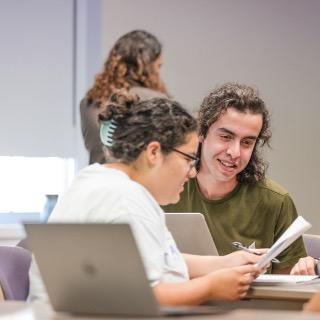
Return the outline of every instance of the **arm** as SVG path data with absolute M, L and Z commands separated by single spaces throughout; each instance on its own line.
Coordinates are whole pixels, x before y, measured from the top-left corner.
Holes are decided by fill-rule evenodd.
M 320 293 L 317 293 L 313 295 L 313 296 L 309 301 L 309 302 L 304 305 L 303 309 L 304 311 L 313 312 L 320 312 Z
M 210 299 L 223 300 L 234 300 L 244 298 L 254 278 L 252 275 L 259 271 L 254 265 L 248 265 L 231 268 L 218 270 L 201 277 L 196 278 L 182 283 L 161 283 L 154 287 L 154 293 L 159 303 L 163 305 L 191 305 L 200 304 Z
M 149 208 L 138 208 L 133 211 L 143 214 L 139 219 L 136 215 L 134 221 L 131 222 L 146 268 L 150 283 L 158 283 L 153 288 L 156 297 L 160 304 L 167 305 L 184 305 L 199 304 L 210 299 L 216 299 L 233 300 L 243 298 L 247 292 L 249 286 L 253 279 L 252 272 L 254 275 L 257 271 L 257 267 L 250 265 L 235 267 L 211 272 L 210 268 L 214 268 L 216 262 L 224 261 L 216 268 L 221 268 L 229 264 L 228 258 L 210 257 L 203 257 L 187 255 L 190 259 L 189 267 L 194 270 L 192 276 L 193 280 L 187 280 L 188 277 L 182 280 L 178 278 L 174 283 L 164 276 L 169 270 L 167 268 L 173 265 L 171 263 L 165 268 L 166 272 L 163 271 L 163 257 L 162 244 L 169 239 L 163 239 L 162 235 L 156 236 L 157 232 L 149 232 L 159 227 L 153 228 L 143 217 L 147 215 L 142 213 Z M 183 259 L 179 252 L 177 255 L 168 250 L 166 259 L 174 254 L 172 262 L 179 258 Z M 236 256 L 244 254 L 256 259 L 258 256 L 251 254 L 237 252 Z M 131 200 L 129 209 L 133 210 L 135 202 Z M 173 274 L 180 270 L 173 269 Z M 207 273 L 203 276 L 200 276 L 201 272 Z M 168 235 L 164 232 L 164 236 Z
M 261 256 L 256 255 L 243 251 L 237 251 L 230 254 L 223 256 L 202 256 L 186 254 L 182 254 L 188 267 L 189 275 L 191 279 L 209 274 L 210 272 L 225 268 L 227 268 L 249 264 L 254 264 L 258 262 Z
M 319 262 L 315 259 L 309 256 L 310 257 L 300 258 L 298 262 L 292 269 L 290 273 L 290 274 L 295 275 L 315 275 L 315 268 L 317 262 Z

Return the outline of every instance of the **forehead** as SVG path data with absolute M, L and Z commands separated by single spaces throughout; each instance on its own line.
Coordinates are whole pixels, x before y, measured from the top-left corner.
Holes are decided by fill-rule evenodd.
M 255 114 L 248 112 L 240 112 L 234 108 L 230 107 L 218 118 L 218 120 L 211 125 L 208 132 L 209 136 L 210 132 L 223 131 L 227 130 L 238 136 L 243 137 L 257 137 L 261 130 L 263 121 L 262 114 Z
M 199 141 L 198 137 L 197 132 L 192 132 L 186 135 L 185 143 L 178 147 L 183 151 L 189 153 L 195 153 L 197 149 Z

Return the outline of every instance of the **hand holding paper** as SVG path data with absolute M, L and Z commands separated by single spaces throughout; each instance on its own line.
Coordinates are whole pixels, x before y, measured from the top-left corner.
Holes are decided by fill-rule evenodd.
M 285 232 L 281 236 L 273 245 L 268 251 L 266 255 L 262 257 L 260 261 L 256 264 L 259 268 L 263 268 L 267 267 L 271 260 L 277 256 L 291 244 L 298 238 L 306 231 L 311 227 L 311 224 L 307 221 L 301 216 L 298 216 Z

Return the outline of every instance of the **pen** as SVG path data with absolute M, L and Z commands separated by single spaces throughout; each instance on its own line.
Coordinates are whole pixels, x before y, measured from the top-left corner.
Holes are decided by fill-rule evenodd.
M 240 249 L 253 254 L 258 255 L 262 255 L 262 253 L 256 252 L 255 251 L 244 246 L 239 242 L 232 242 L 232 246 L 238 249 Z M 278 259 L 274 258 L 271 261 L 274 263 L 280 263 L 280 261 Z

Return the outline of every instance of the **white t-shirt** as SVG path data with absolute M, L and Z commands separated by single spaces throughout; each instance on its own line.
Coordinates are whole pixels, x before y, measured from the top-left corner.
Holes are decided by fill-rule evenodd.
M 189 279 L 188 271 L 185 262 L 165 224 L 164 212 L 149 192 L 141 185 L 132 180 L 122 171 L 105 167 L 98 164 L 94 164 L 83 169 L 67 191 L 59 200 L 50 217 L 49 222 L 65 222 L 84 223 L 89 222 L 112 223 L 128 223 L 131 227 L 142 257 L 148 278 L 152 287 L 160 282 L 182 282 Z M 37 272 L 31 272 L 30 294 L 34 297 L 42 297 L 39 291 L 41 286 L 36 284 L 39 282 Z

